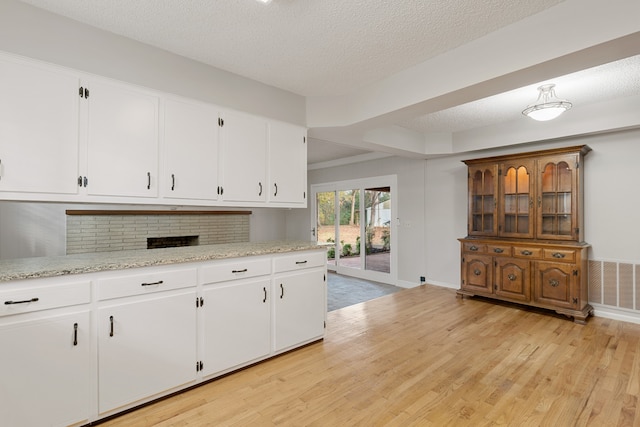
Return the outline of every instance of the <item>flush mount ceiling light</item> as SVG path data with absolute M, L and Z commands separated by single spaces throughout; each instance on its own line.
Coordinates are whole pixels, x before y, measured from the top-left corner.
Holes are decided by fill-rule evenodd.
M 548 84 L 538 87 L 539 93 L 540 91 L 537 101 L 533 104 L 529 105 L 526 109 L 522 111 L 522 114 L 538 121 L 545 121 L 554 119 L 572 107 L 572 103 L 568 101 L 557 98 L 554 90 L 555 84 Z
M 272 0 L 256 0 L 259 2 L 265 4 L 269 4 Z

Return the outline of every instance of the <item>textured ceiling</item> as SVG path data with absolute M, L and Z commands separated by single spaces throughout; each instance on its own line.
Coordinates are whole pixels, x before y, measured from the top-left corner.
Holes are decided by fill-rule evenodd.
M 557 4 L 563 0 L 408 0 L 398 1 L 376 0 L 275 0 L 266 5 L 252 0 L 22 0 L 28 3 L 108 31 L 131 38 L 300 95 L 339 95 L 369 84 Z
M 425 135 L 427 142 L 433 134 L 462 132 L 522 120 L 521 110 L 537 98 L 536 86 L 544 82 L 555 82 L 558 96 L 571 101 L 578 107 L 607 100 L 640 95 L 640 55 L 640 48 L 630 48 L 631 53 L 596 61 L 587 69 L 578 66 L 558 74 L 550 74 L 548 68 L 537 78 L 527 78 L 524 86 L 511 82 L 476 96 L 468 92 L 461 99 L 459 91 L 474 90 L 466 77 L 487 72 L 486 82 L 492 82 L 489 69 L 494 65 L 502 66 L 499 76 L 509 78 L 510 72 L 526 70 L 534 64 L 504 55 L 508 62 L 491 53 L 506 45 L 501 42 L 483 52 L 464 49 L 479 41 L 482 47 L 497 34 L 510 34 L 516 48 L 510 54 L 538 55 L 540 66 L 553 57 L 539 54 L 553 49 L 556 39 L 539 45 L 522 43 L 533 39 L 529 35 L 560 34 L 573 45 L 575 40 L 591 39 L 584 46 L 592 46 L 640 29 L 633 17 L 640 13 L 639 0 L 610 0 L 605 6 L 598 0 L 276 0 L 266 5 L 253 0 L 20 0 L 26 3 L 239 75 L 307 97 L 307 120 L 311 119 L 308 106 L 318 99 L 333 102 L 337 124 L 310 124 L 309 164 L 360 155 L 375 150 L 394 153 L 395 147 L 363 145 L 357 139 L 334 136 L 332 129 L 343 127 L 352 137 L 354 129 L 363 133 L 390 126 Z M 442 72 L 437 79 L 429 82 L 431 93 L 426 98 L 411 100 L 411 92 L 423 90 L 416 76 Z M 452 101 L 433 108 L 431 101 L 439 102 L 438 89 L 457 78 L 462 83 L 447 89 Z M 462 49 L 467 54 L 452 67 L 443 58 Z M 391 85 L 402 92 L 404 104 L 393 103 L 394 90 L 384 92 Z M 372 109 L 359 114 L 373 105 L 389 102 L 389 108 Z M 408 154 L 420 154 L 424 147 L 405 149 Z M 422 67 L 432 62 L 446 65 L 439 69 Z M 620 20 L 626 21 L 625 29 L 616 33 Z M 386 136 L 392 146 L 398 139 Z M 483 54 L 493 57 L 493 62 L 487 62 Z M 350 123 L 344 116 L 355 113 Z M 572 52 L 557 52 L 558 58 Z M 396 85 L 399 79 L 405 87 Z
M 536 101 L 538 94 L 537 88 L 539 83 L 447 109 L 399 122 L 398 125 L 422 132 L 458 132 L 521 118 L 521 111 L 528 105 Z M 555 86 L 556 95 L 560 98 L 568 100 L 577 105 L 583 105 L 636 95 L 640 95 L 640 55 L 573 73 L 557 77 L 551 80 Z M 518 105 L 522 108 L 513 108 Z

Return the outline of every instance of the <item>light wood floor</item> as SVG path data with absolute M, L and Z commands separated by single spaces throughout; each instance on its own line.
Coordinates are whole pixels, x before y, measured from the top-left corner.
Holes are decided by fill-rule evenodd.
M 640 325 L 592 317 L 583 327 L 565 318 L 474 299 L 456 299 L 454 290 L 425 285 L 329 313 L 326 340 L 273 359 L 179 395 L 106 422 L 103 426 L 406 426 L 640 426 Z

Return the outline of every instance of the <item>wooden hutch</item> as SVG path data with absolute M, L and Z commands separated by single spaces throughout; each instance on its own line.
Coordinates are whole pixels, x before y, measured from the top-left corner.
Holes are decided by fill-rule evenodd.
M 589 245 L 583 242 L 583 158 L 591 150 L 587 145 L 463 161 L 468 167 L 468 236 L 460 239 L 461 245 L 461 287 L 457 292 L 459 297 L 476 295 L 553 310 L 572 318 L 582 325 L 594 309 L 588 303 L 587 266 Z

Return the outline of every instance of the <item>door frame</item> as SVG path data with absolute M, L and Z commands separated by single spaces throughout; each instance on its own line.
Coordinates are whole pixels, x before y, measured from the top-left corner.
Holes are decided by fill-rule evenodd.
M 311 222 L 312 226 L 311 239 L 317 242 L 317 229 L 318 225 L 317 206 L 317 193 L 326 192 L 336 192 L 336 215 L 334 223 L 336 228 L 335 250 L 336 265 L 327 265 L 328 270 L 336 273 L 397 286 L 398 222 L 397 175 L 386 175 L 382 176 L 315 184 L 310 185 L 311 193 Z M 338 191 L 358 189 L 361 193 L 360 214 L 360 229 L 361 241 L 364 242 L 365 217 L 364 189 L 375 187 L 389 187 L 391 195 L 391 215 L 393 219 L 390 224 L 391 233 L 390 240 L 390 272 L 386 273 L 365 269 L 365 256 L 361 256 L 360 268 L 342 267 L 339 262 L 339 250 L 338 245 L 340 240 L 339 231 L 339 214 L 337 196 Z

